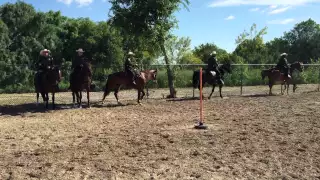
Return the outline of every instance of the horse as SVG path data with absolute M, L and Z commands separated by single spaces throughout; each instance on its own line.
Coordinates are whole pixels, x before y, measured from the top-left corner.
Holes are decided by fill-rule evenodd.
M 87 93 L 87 105 L 89 109 L 90 107 L 90 95 L 91 83 L 92 79 L 90 78 L 90 74 L 92 74 L 91 65 L 89 62 L 85 62 L 81 64 L 79 65 L 81 66 L 76 67 L 74 71 L 70 76 L 70 87 L 69 87 L 72 92 L 73 101 L 73 105 L 75 108 L 75 95 L 77 99 L 78 108 L 82 108 L 82 90 L 84 90 L 85 89 Z
M 206 72 L 204 71 L 202 71 L 202 78 L 203 76 L 202 82 L 202 86 L 204 86 L 206 82 L 207 83 L 211 85 L 212 85 L 212 90 L 208 99 L 211 99 L 211 97 L 214 91 L 216 85 L 218 84 L 219 86 L 220 97 L 223 98 L 222 93 L 221 91 L 224 84 L 223 79 L 224 74 L 227 72 L 227 73 L 231 73 L 231 64 L 229 63 L 224 63 L 226 64 L 219 65 L 218 70 L 219 68 L 221 79 L 221 81 L 217 82 L 217 81 L 214 74 L 214 76 L 208 76 Z M 193 78 L 192 82 L 193 86 L 193 98 L 194 96 L 194 90 L 198 87 L 199 91 L 200 89 L 200 79 L 199 81 L 200 76 L 200 72 L 201 71 L 197 70 L 193 72 Z
M 55 94 L 57 90 L 58 86 L 58 84 L 61 80 L 62 76 L 62 74 L 58 66 L 49 66 L 47 72 L 45 72 L 41 75 L 46 75 L 40 77 L 40 83 L 38 77 L 38 76 L 40 74 L 36 73 L 34 79 L 35 92 L 36 90 L 37 106 L 39 103 L 39 93 L 40 93 L 42 97 L 45 104 L 46 109 L 48 109 L 49 94 L 51 91 L 52 95 L 52 108 L 55 109 Z
M 132 89 L 132 88 L 137 90 L 138 92 L 138 96 L 137 101 L 141 106 L 140 100 L 142 100 L 145 95 L 144 88 L 147 82 L 151 80 L 156 82 L 157 74 L 157 69 L 155 70 L 148 70 L 142 71 L 141 70 L 140 75 L 136 80 L 136 85 L 133 84 L 132 79 L 131 77 L 126 75 L 126 72 L 118 72 L 108 75 L 107 81 L 105 86 L 104 93 L 102 100 L 102 104 L 104 103 L 105 97 L 109 95 L 111 91 L 114 91 L 114 95 L 116 99 L 118 104 L 122 104 L 119 101 L 118 97 L 118 93 L 120 89 L 121 86 L 125 85 L 127 88 Z
M 269 80 L 268 84 L 269 86 L 269 95 L 272 95 L 272 88 L 274 84 L 280 83 L 284 85 L 285 85 L 285 89 L 287 89 L 287 94 L 289 94 L 289 84 L 291 83 L 292 79 L 291 75 L 294 70 L 300 70 L 298 71 L 302 72 L 303 67 L 302 63 L 298 62 L 296 62 L 292 64 L 290 69 L 290 73 L 288 77 L 285 77 L 283 73 L 282 74 L 279 70 L 275 70 L 274 68 L 263 70 L 261 72 L 262 80 L 264 80 L 267 76 Z M 283 94 L 283 92 L 281 89 L 281 94 Z
M 303 70 L 303 63 L 301 62 L 296 62 L 292 64 L 290 64 L 289 68 L 290 66 L 290 74 L 292 78 L 293 76 L 292 77 L 294 70 L 299 70 L 297 71 L 302 72 Z M 293 94 L 297 88 L 297 87 L 296 83 L 292 81 L 293 87 Z M 282 83 L 281 86 L 281 93 L 282 91 L 282 86 L 286 83 Z M 285 85 L 283 91 L 285 91 L 286 90 L 286 86 Z

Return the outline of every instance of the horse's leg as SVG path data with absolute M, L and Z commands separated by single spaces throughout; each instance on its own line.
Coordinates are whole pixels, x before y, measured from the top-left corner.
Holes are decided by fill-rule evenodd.
M 39 102 L 39 92 L 37 92 L 36 95 L 37 103 L 36 101 L 36 106 L 38 106 Z
M 297 90 L 297 85 L 295 84 L 293 84 L 293 93 L 295 93 L 296 88 Z
M 118 93 L 120 88 L 119 86 L 116 90 L 115 88 L 114 95 L 116 99 L 118 104 L 122 104 L 119 102 L 118 95 Z
M 54 110 L 55 108 L 55 92 L 52 92 L 52 106 Z
M 106 89 L 103 95 L 103 97 L 101 102 L 103 105 L 106 97 L 107 96 L 110 94 L 110 91 L 107 89 Z
M 80 89 L 79 95 L 80 93 L 79 100 L 79 108 L 82 108 L 82 91 Z
M 222 89 L 223 85 L 221 84 L 220 83 L 219 88 L 220 97 L 223 98 L 222 93 Z
M 49 93 L 45 93 L 46 101 L 46 109 L 48 109 L 49 95 Z
M 138 96 L 137 101 L 139 105 L 141 105 L 140 100 L 140 92 L 141 92 L 138 88 L 137 92 L 138 90 Z
M 89 87 L 86 89 L 87 93 L 87 102 L 88 100 L 87 104 L 89 109 L 90 107 L 90 87 Z
M 75 104 L 75 92 L 72 92 L 73 102 L 73 107 L 74 109 L 76 105 Z
M 145 94 L 144 90 L 142 90 L 142 93 L 141 100 L 144 98 Z
M 212 90 L 208 98 L 209 99 L 211 99 L 211 97 L 215 89 L 215 84 L 212 85 Z
M 269 95 L 272 95 L 272 88 L 273 84 L 269 79 Z
M 287 83 L 287 96 L 289 93 L 289 83 Z

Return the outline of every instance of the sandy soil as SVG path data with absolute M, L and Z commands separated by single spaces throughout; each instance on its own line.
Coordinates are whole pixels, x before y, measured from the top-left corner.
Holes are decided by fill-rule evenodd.
M 122 93 L 124 106 L 115 105 L 114 97 L 110 96 L 108 104 L 104 106 L 96 104 L 90 109 L 68 109 L 69 105 L 61 104 L 59 110 L 44 112 L 33 104 L 20 104 L 15 101 L 13 105 L 1 106 L 0 127 L 0 179 L 178 179 L 320 179 L 320 92 L 312 92 L 316 86 L 300 88 L 297 93 L 286 96 L 266 96 L 267 89 L 258 89 L 252 90 L 244 96 L 231 96 L 239 93 L 239 88 L 224 92 L 229 98 L 222 99 L 217 97 L 204 101 L 205 124 L 210 128 L 206 130 L 193 130 L 194 121 L 199 118 L 199 101 L 186 98 L 177 99 L 171 102 L 161 98 L 162 92 L 151 92 L 150 97 L 157 95 L 158 99 L 145 100 L 142 106 L 136 105 L 135 100 L 125 98 L 126 91 Z M 188 96 L 193 92 L 188 89 Z M 97 101 L 101 94 L 96 94 Z M 19 96 L 28 96 L 28 94 L 23 94 Z M 180 96 L 184 97 L 182 90 Z

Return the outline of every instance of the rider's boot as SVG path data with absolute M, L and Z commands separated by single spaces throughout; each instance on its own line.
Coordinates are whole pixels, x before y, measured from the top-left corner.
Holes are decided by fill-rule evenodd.
M 132 82 L 135 86 L 136 85 L 135 76 L 132 78 Z

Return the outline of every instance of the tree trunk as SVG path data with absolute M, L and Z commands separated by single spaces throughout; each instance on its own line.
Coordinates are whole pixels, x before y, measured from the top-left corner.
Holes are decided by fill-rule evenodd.
M 161 45 L 161 50 L 164 56 L 165 61 L 167 70 L 168 78 L 168 84 L 170 92 L 170 96 L 169 94 L 168 98 L 174 98 L 176 97 L 176 93 L 174 87 L 173 74 L 172 70 L 170 66 L 169 59 L 167 55 L 166 50 L 163 42 Z

